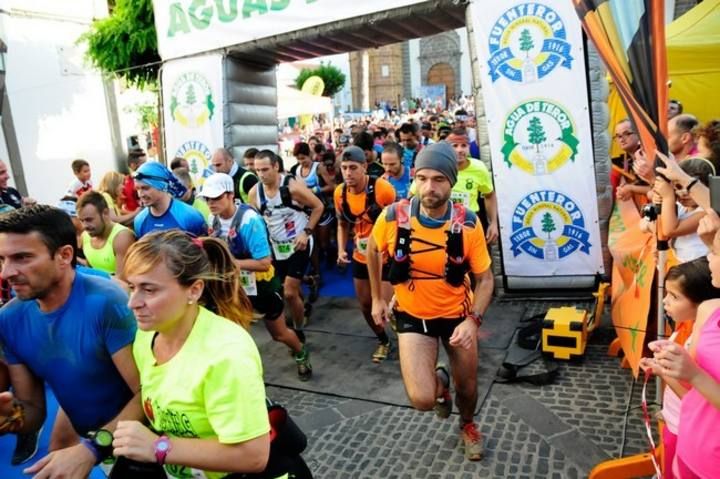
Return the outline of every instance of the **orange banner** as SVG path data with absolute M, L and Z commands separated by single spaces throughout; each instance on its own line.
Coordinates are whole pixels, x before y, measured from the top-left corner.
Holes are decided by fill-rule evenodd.
M 656 264 L 656 248 L 654 234 L 642 232 L 639 227 L 641 217 L 633 201 L 624 201 L 616 200 L 609 226 L 608 246 L 613 258 L 613 265 L 611 291 L 612 298 L 611 309 L 611 318 L 624 353 L 636 378 L 639 373 L 639 362 L 642 356 L 650 306 L 651 294 Z

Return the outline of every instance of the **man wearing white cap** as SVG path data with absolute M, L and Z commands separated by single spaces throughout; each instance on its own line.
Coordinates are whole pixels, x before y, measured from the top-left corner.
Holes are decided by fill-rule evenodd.
M 300 380 L 305 381 L 311 378 L 312 372 L 308 350 L 301 342 L 296 332 L 287 328 L 284 316 L 284 304 L 281 283 L 275 275 L 266 225 L 261 216 L 249 205 L 234 201 L 234 180 L 226 173 L 215 173 L 206 179 L 199 194 L 206 199 L 211 213 L 209 220 L 209 235 L 225 240 L 241 272 L 241 283 L 255 310 L 263 315 L 266 327 L 275 341 L 286 344 L 293 352 Z

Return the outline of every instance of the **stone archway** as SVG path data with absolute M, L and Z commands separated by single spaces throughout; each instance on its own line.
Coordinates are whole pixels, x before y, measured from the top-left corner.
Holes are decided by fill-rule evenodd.
M 443 64 L 452 71 L 453 77 L 452 82 L 446 85 L 446 97 L 448 101 L 461 90 L 460 81 L 460 68 L 461 50 L 459 34 L 455 30 L 451 30 L 442 33 L 420 39 L 420 54 L 418 58 L 421 66 L 421 84 L 428 85 L 432 83 L 429 79 L 430 70 L 438 66 Z
M 456 73 L 448 63 L 442 62 L 444 63 L 438 63 L 434 65 L 428 70 L 427 79 L 427 85 L 445 85 L 446 89 L 446 97 L 448 100 L 452 98 L 456 95 L 455 85 Z

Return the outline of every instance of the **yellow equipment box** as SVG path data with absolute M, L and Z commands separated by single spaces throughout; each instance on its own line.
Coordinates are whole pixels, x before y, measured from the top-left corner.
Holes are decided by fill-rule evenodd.
M 588 333 L 587 318 L 587 312 L 573 307 L 562 307 L 558 308 L 550 308 L 546 314 L 542 329 L 542 349 L 544 353 L 552 354 L 553 358 L 567 360 L 580 357 L 584 354 L 587 342 Z

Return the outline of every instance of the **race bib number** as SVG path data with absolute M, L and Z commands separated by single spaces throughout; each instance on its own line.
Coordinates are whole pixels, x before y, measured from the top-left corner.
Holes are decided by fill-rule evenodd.
M 241 284 L 247 296 L 257 296 L 257 284 L 255 272 L 240 270 L 240 278 Z
M 463 204 L 467 208 L 471 208 L 470 201 L 470 194 L 466 192 L 457 192 L 453 191 L 451 194 L 451 201 L 456 204 Z
M 273 242 L 272 244 L 275 257 L 276 260 L 280 261 L 288 259 L 294 252 L 294 243 L 290 241 L 285 242 Z
M 367 255 L 369 238 L 358 238 L 356 244 L 359 253 L 365 256 Z

